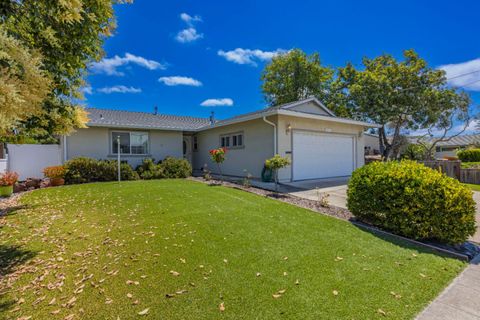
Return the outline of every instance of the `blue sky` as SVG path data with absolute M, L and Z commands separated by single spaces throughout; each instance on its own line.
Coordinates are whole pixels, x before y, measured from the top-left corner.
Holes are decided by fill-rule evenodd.
M 113 37 L 107 39 L 105 45 L 106 57 L 90 68 L 85 104 L 91 107 L 151 112 L 156 104 L 160 113 L 208 117 L 213 110 L 218 118 L 224 118 L 264 107 L 259 78 L 263 67 L 274 54 L 294 48 L 300 48 L 308 53 L 320 52 L 322 63 L 333 67 L 342 66 L 349 61 L 359 65 L 363 56 L 374 57 L 386 52 L 400 58 L 403 50 L 413 48 L 434 67 L 446 66 L 451 77 L 480 69 L 480 48 L 478 18 L 480 1 L 448 1 L 286 1 L 282 0 L 254 1 L 183 0 L 169 1 L 137 0 L 131 5 L 116 5 L 118 27 Z M 480 102 L 480 72 L 452 80 L 452 85 L 459 86 L 475 82 L 467 87 L 476 103 Z

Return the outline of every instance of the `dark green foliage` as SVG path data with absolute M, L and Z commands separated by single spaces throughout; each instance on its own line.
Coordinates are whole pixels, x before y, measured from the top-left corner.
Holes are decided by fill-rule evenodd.
M 457 156 L 461 161 L 468 162 L 480 162 L 480 149 L 468 149 L 464 150 L 461 150 L 457 152 Z
M 84 157 L 80 157 L 69 160 L 65 163 L 66 170 L 65 175 L 65 182 L 68 184 L 72 184 L 107 181 L 113 181 L 117 180 L 117 162 L 114 160 L 98 160 Z M 121 163 L 121 180 L 134 180 L 138 179 L 138 175 L 128 163 Z
M 150 179 L 160 179 L 164 177 L 162 167 L 154 162 L 154 159 L 150 158 L 145 158 L 142 163 L 141 165 L 137 166 L 136 171 L 139 175 L 141 179 L 149 180 Z
M 187 160 L 183 159 L 178 159 L 171 157 L 166 157 L 159 165 L 162 170 L 164 178 L 186 178 L 192 175 L 192 168 L 190 164 Z
M 428 151 L 421 145 L 411 143 L 413 144 L 408 144 L 404 151 L 401 154 L 401 158 L 404 159 L 415 160 L 420 161 L 433 158 L 433 154 L 430 154 L 429 158 L 428 156 L 427 158 L 427 153 Z
M 347 205 L 349 209 L 358 219 L 413 239 L 434 239 L 442 242 L 455 244 L 464 242 L 467 238 L 475 233 L 475 203 L 472 197 L 472 192 L 456 180 L 413 161 L 405 160 L 400 162 L 375 162 L 355 170 L 349 183 Z

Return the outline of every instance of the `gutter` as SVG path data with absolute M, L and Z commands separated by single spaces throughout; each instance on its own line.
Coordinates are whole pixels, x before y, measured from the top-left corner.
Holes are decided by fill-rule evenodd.
M 262 118 L 264 122 L 272 126 L 273 126 L 274 132 L 273 136 L 274 138 L 274 155 L 278 154 L 277 153 L 277 128 L 276 124 L 266 119 L 266 116 L 262 116 L 264 117 Z

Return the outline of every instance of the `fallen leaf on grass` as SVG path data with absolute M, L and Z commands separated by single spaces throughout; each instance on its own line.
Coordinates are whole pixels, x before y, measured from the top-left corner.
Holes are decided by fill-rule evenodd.
M 130 293 L 127 293 L 126 297 L 127 295 L 127 298 L 131 298 L 134 296 Z
M 20 298 L 17 302 L 17 304 L 22 304 L 26 301 L 25 300 L 24 298 Z
M 48 305 L 52 305 L 55 304 L 56 300 L 55 296 L 53 299 L 52 297 L 52 299 L 49 303 Z
M 223 301 L 221 304 L 220 302 L 219 309 L 221 312 L 225 311 L 225 306 Z
M 28 320 L 32 318 L 32 316 L 24 316 L 17 318 L 17 320 Z
M 167 293 L 166 296 L 166 298 L 173 298 L 177 295 L 172 293 L 171 293 Z
M 386 316 L 386 312 L 381 309 L 378 309 L 377 312 L 378 313 L 382 315 L 382 316 Z
M 144 315 L 148 314 L 149 310 L 149 308 L 147 308 L 143 310 L 139 312 L 138 311 L 138 315 Z
M 299 285 L 300 283 L 298 279 L 295 281 L 295 285 Z
M 66 320 L 72 320 L 73 319 L 75 315 L 73 314 L 71 314 L 67 316 L 63 319 Z
M 58 309 L 56 310 L 55 310 L 51 312 L 50 313 L 50 314 L 55 315 L 60 313 L 61 311 L 62 310 Z
M 260 271 L 259 273 L 258 271 L 256 274 L 256 277 L 260 277 L 261 275 Z
M 272 297 L 276 299 L 281 297 L 283 295 L 277 294 L 273 294 Z
M 389 293 L 396 298 L 399 299 L 402 297 L 401 295 L 396 293 L 392 291 Z
M 335 258 L 335 260 L 336 262 L 344 260 L 343 259 L 343 258 L 338 256 Z
M 337 290 L 333 290 L 332 292 L 334 296 L 338 296 L 339 292 Z
M 112 299 L 108 298 L 106 298 L 105 303 L 106 304 L 110 304 L 114 301 Z
M 171 274 L 174 276 L 178 276 L 181 274 L 175 271 L 171 270 L 170 273 Z

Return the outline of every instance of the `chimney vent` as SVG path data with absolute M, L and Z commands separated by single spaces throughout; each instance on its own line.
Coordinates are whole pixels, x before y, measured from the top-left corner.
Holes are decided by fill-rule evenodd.
M 158 113 L 158 106 L 155 105 L 154 108 L 154 115 L 157 115 Z
M 215 116 L 214 111 L 212 111 L 210 117 L 209 116 L 210 123 L 211 125 L 215 124 L 216 120 L 215 122 Z

